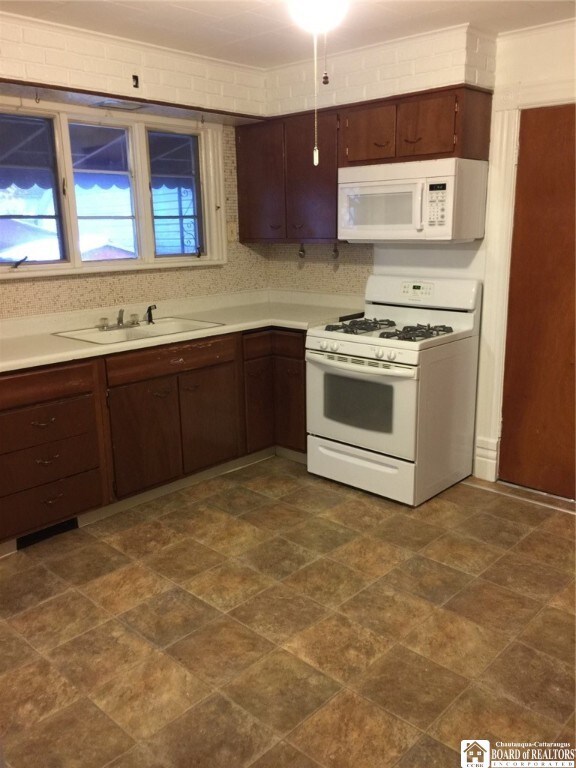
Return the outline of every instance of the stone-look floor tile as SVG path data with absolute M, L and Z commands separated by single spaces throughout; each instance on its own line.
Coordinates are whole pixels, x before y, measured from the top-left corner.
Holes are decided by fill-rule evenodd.
M 275 502 L 269 501 L 264 505 L 242 515 L 242 519 L 255 526 L 274 533 L 278 533 L 289 529 L 309 519 L 310 513 L 293 506 L 286 504 L 281 501 Z
M 153 554 L 182 539 L 184 534 L 176 531 L 164 525 L 158 520 L 151 520 L 132 527 L 128 530 L 115 533 L 101 538 L 106 542 L 129 557 L 136 559 L 140 559 L 148 555 Z
M 546 533 L 564 538 L 576 540 L 576 515 L 565 512 L 559 512 L 550 517 L 540 526 L 540 530 Z
M 60 674 L 56 668 L 43 658 L 8 672 L 0 678 L 0 731 L 3 741 L 8 741 L 16 736 L 20 736 L 37 722 L 59 710 L 68 706 L 80 698 L 81 694 L 71 682 Z
M 371 535 L 396 546 L 405 548 L 414 551 L 418 551 L 445 532 L 443 528 L 416 520 L 409 516 L 404 514 L 397 514 L 372 531 Z
M 282 579 L 314 560 L 318 557 L 317 553 L 311 551 L 281 537 L 277 537 L 243 553 L 240 559 L 264 574 L 275 579 Z
M 568 664 L 573 664 L 576 656 L 575 616 L 554 608 L 547 607 L 530 622 L 518 638 L 522 642 L 536 649 L 554 657 Z
M 376 579 L 386 574 L 400 563 L 413 556 L 413 552 L 395 546 L 386 542 L 370 537 L 362 537 L 353 540 L 339 548 L 330 552 L 328 556 L 331 559 L 364 573 L 371 578 Z
M 496 547 L 507 549 L 515 545 L 532 530 L 529 526 L 485 513 L 480 513 L 469 518 L 459 525 L 455 530 L 462 534 L 479 540 Z
M 502 555 L 502 550 L 475 539 L 464 536 L 453 531 L 449 532 L 427 545 L 421 552 L 425 556 L 444 564 L 475 575 L 479 574 Z
M 398 644 L 386 654 L 374 662 L 368 670 L 352 684 L 359 692 L 388 711 L 422 729 L 427 728 L 467 686 L 469 680 Z
M 362 533 L 366 533 L 389 518 L 393 516 L 393 511 L 377 501 L 351 497 L 344 500 L 340 503 L 320 513 L 320 517 L 330 520 Z
M 179 493 L 185 501 L 202 501 L 211 497 L 219 493 L 224 492 L 236 486 L 235 480 L 229 475 L 223 475 L 195 483 L 180 491 Z
M 479 579 L 465 588 L 444 606 L 450 610 L 483 626 L 504 632 L 511 636 L 516 634 L 536 615 L 542 604 L 532 599 L 490 583 Z
M 152 597 L 172 587 L 171 583 L 155 572 L 148 569 L 139 564 L 131 564 L 107 575 L 84 584 L 81 589 L 92 601 L 111 613 L 116 614 L 124 612 Z
M 309 626 L 324 617 L 326 610 L 318 604 L 283 585 L 278 585 L 264 591 L 231 611 L 231 615 L 271 641 L 281 643 L 297 632 Z
M 180 542 L 144 559 L 143 564 L 167 578 L 179 584 L 184 584 L 191 578 L 202 571 L 220 564 L 225 559 L 222 555 L 192 539 L 185 539 Z
M 283 501 L 313 514 L 320 513 L 339 504 L 345 499 L 345 495 L 340 492 L 324 488 L 318 487 L 313 484 L 304 486 L 284 496 Z
M 172 720 L 181 715 L 194 704 L 211 694 L 212 689 L 170 658 L 157 651 L 143 662 L 110 680 L 91 693 L 90 698 L 112 719 L 136 739 L 145 739 L 150 737 Z
M 358 536 L 358 533 L 330 521 L 319 518 L 314 518 L 302 524 L 285 532 L 284 536 L 291 541 L 310 550 L 317 552 L 321 554 L 325 554 L 343 545 Z
M 50 537 L 30 546 L 26 547 L 25 553 L 28 558 L 38 561 L 53 558 L 58 558 L 72 555 L 80 549 L 95 542 L 93 538 L 85 529 L 74 529 Z
M 341 615 L 333 615 L 302 631 L 284 643 L 283 647 L 305 661 L 338 681 L 346 683 L 367 669 L 369 665 L 389 649 L 395 641 L 391 636 L 379 635 Z
M 29 643 L 10 628 L 4 621 L 0 621 L 0 675 L 36 660 L 39 660 L 39 656 Z
M 576 746 L 576 713 L 573 713 L 569 718 L 556 738 L 556 741 L 570 744 L 574 749 Z
M 499 494 L 494 494 L 494 497 L 485 509 L 491 515 L 532 527 L 536 527 L 540 525 L 545 521 L 554 516 L 554 511 L 545 507 L 522 500 Z
M 512 699 L 519 704 L 560 723 L 564 723 L 574 709 L 574 678 L 573 665 L 568 665 L 539 652 L 521 643 L 515 642 L 505 649 L 483 674 L 480 681 L 484 685 L 497 693 Z
M 474 514 L 470 508 L 461 506 L 457 502 L 438 496 L 405 513 L 415 520 L 448 529 L 452 529 Z
M 240 481 L 243 486 L 253 491 L 269 497 L 278 499 L 298 490 L 302 485 L 301 481 L 297 478 L 287 475 L 277 475 L 272 473 L 270 474 L 262 474 Z
M 169 591 L 162 593 L 118 617 L 132 629 L 159 647 L 165 647 L 217 618 L 220 614 L 216 609 L 181 588 L 175 588 Z
M 195 534 L 201 535 L 210 531 L 213 527 L 226 521 L 229 516 L 222 510 L 212 504 L 210 498 L 205 501 L 187 502 L 165 514 L 160 519 L 163 525 L 180 534 L 191 537 Z
M 339 694 L 295 730 L 289 737 L 288 741 L 324 766 L 335 768 L 391 768 L 421 735 L 416 729 L 349 691 Z
M 394 588 L 406 591 L 437 604 L 443 604 L 455 594 L 465 587 L 473 577 L 463 572 L 421 556 L 416 556 L 401 564 L 382 578 L 381 583 L 388 584 Z
M 239 562 L 229 560 L 214 568 L 200 573 L 185 584 L 186 589 L 201 599 L 213 605 L 221 611 L 227 611 L 274 584 L 274 579 L 266 576 Z
M 456 700 L 429 730 L 430 735 L 459 752 L 461 739 L 474 738 L 465 734 L 481 734 L 481 738 L 493 741 L 553 741 L 558 731 L 558 724 L 527 709 L 510 700 L 473 684 Z
M 225 519 L 215 523 L 205 530 L 194 530 L 191 534 L 194 539 L 226 556 L 236 556 L 249 549 L 271 538 L 271 533 L 241 520 L 221 512 Z
M 114 723 L 91 702 L 84 700 L 80 700 L 63 710 L 45 719 L 29 730 L 21 740 L 7 744 L 7 757 L 13 768 L 31 768 L 31 766 L 53 766 L 61 768 L 101 768 L 133 746 L 133 741 L 119 726 Z
M 18 573 L 38 565 L 35 559 L 28 557 L 24 550 L 19 550 L 0 558 L 0 577 Z
M 322 558 L 306 566 L 284 580 L 284 584 L 306 595 L 317 602 L 323 605 L 334 607 L 345 601 L 365 587 L 370 583 L 371 579 L 360 572 L 351 570 L 342 564 Z
M 0 619 L 4 619 L 37 605 L 42 602 L 63 592 L 68 588 L 67 584 L 54 574 L 49 571 L 41 564 L 21 572 L 11 573 L 0 573 Z
M 444 609 L 438 609 L 423 623 L 410 632 L 401 643 L 414 651 L 462 675 L 469 677 L 476 677 L 490 664 L 509 642 L 508 636 L 503 633 L 481 626 Z
M 576 613 L 576 597 L 575 582 L 573 581 L 560 592 L 551 599 L 550 606 L 574 614 Z
M 381 635 L 385 636 L 389 634 L 398 639 L 404 636 L 413 628 L 429 617 L 433 610 L 433 606 L 429 602 L 404 592 L 400 592 L 380 583 L 376 583 L 370 586 L 339 607 L 339 611 L 343 613 L 353 620 Z
M 210 501 L 225 512 L 232 515 L 242 515 L 255 509 L 269 502 L 269 499 L 249 489 L 241 487 L 235 487 L 210 497 Z
M 170 768 L 165 761 L 160 758 L 154 757 L 151 753 L 145 746 L 139 744 L 106 766 L 106 768 Z
M 152 649 L 150 645 L 115 621 L 111 621 L 93 629 L 54 649 L 47 654 L 58 669 L 79 688 L 85 691 L 89 691 L 144 660 L 151 655 Z
M 98 539 L 102 539 L 124 532 L 145 522 L 150 518 L 141 511 L 140 507 L 136 507 L 120 512 L 119 512 L 97 521 L 86 526 L 81 529 Z
M 468 509 L 473 513 L 477 513 L 486 509 L 492 501 L 493 497 L 492 493 L 478 487 L 464 483 L 459 483 L 442 492 L 437 498 L 450 500 L 456 503 L 461 507 Z
M 397 765 L 397 768 L 458 768 L 461 764 L 461 753 L 453 750 L 428 736 L 425 736 L 407 752 Z
M 51 571 L 72 584 L 77 586 L 105 575 L 125 565 L 129 564 L 130 560 L 120 552 L 103 542 L 92 539 L 91 543 L 63 557 L 52 558 L 46 562 Z
M 196 766 L 203 768 L 244 768 L 253 763 L 256 758 L 274 745 L 277 739 L 271 731 L 253 718 L 242 709 L 223 697 L 216 694 L 195 706 L 160 731 L 147 744 L 153 754 L 166 760 L 170 768 L 190 768 Z
M 574 541 L 568 538 L 561 538 L 556 535 L 545 533 L 542 529 L 537 529 L 516 545 L 515 552 L 526 556 L 551 567 L 565 571 L 573 575 L 575 566 L 575 550 Z
M 251 768 L 318 768 L 318 764 L 285 742 L 280 742 L 254 763 L 252 764 Z
M 340 690 L 340 685 L 333 680 L 294 656 L 282 650 L 276 650 L 243 672 L 224 688 L 223 692 L 245 710 L 269 727 L 280 733 L 287 733 Z
M 75 590 L 71 589 L 37 606 L 15 616 L 8 622 L 27 639 L 29 643 L 40 651 L 47 651 L 107 621 L 110 617 L 108 613 L 95 605 L 88 599 Z
M 566 572 L 559 571 L 551 567 L 530 559 L 524 556 L 515 554 L 511 551 L 507 553 L 485 570 L 482 574 L 483 579 L 507 588 L 529 597 L 542 601 L 546 601 L 562 590 L 571 581 L 571 576 Z
M 196 675 L 211 684 L 219 685 L 236 676 L 272 650 L 274 645 L 242 624 L 226 616 L 215 620 L 167 648 L 167 652 Z

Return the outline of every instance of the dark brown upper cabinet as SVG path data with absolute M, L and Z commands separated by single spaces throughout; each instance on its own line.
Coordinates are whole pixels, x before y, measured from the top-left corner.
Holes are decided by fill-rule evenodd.
M 396 105 L 392 104 L 347 110 L 342 114 L 342 139 L 344 156 L 346 163 L 363 163 L 388 160 L 395 157 L 396 135 Z

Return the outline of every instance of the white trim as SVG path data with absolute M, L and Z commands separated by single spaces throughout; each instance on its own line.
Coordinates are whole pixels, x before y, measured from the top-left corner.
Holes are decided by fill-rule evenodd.
M 493 108 L 494 112 L 513 109 L 526 109 L 536 107 L 550 106 L 573 102 L 576 96 L 575 79 L 567 79 L 554 82 L 530 83 L 519 83 L 501 88 L 494 93 L 493 102 Z

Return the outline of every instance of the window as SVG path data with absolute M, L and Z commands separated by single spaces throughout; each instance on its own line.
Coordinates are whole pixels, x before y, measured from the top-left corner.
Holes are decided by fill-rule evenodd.
M 137 258 L 134 212 L 128 154 L 127 133 L 125 129 L 94 125 L 70 123 L 69 127 L 81 261 L 93 261 Z
M 155 254 L 159 256 L 168 256 L 184 254 L 200 255 L 203 251 L 202 211 L 200 186 L 198 140 L 196 136 L 154 131 L 148 131 L 148 152 L 150 165 L 151 193 L 154 226 Z
M 226 261 L 226 224 L 224 211 L 223 126 L 178 118 L 165 118 L 65 104 L 49 104 L 21 99 L 17 111 L 9 101 L 0 95 L 0 279 L 16 279 L 27 275 L 76 274 L 83 272 L 105 272 L 187 266 Z
M 64 260 L 64 250 L 61 215 L 59 205 L 57 168 L 52 120 L 47 119 L 0 114 L 0 262 L 16 263 L 25 260 L 30 263 L 58 262 Z

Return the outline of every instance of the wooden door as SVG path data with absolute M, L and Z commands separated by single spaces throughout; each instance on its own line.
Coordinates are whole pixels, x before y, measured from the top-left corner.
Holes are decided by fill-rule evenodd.
M 286 239 L 284 165 L 284 128 L 282 119 L 261 123 L 237 127 L 236 132 L 239 226 L 239 241 Z
M 456 127 L 456 108 L 457 100 L 454 91 L 433 97 L 414 99 L 398 104 L 397 116 L 396 157 L 410 157 L 441 154 L 454 152 Z
M 314 134 L 314 118 L 312 114 L 294 116 L 285 119 L 286 193 L 286 235 L 288 239 L 307 241 L 316 239 L 337 240 L 337 113 L 320 113 L 318 117 L 318 133 L 319 165 L 314 167 L 313 160 Z
M 396 104 L 384 104 L 379 106 L 351 109 L 343 111 L 341 115 L 341 144 L 342 150 L 340 160 L 341 165 L 356 163 L 381 161 L 393 158 L 395 154 Z
M 522 111 L 511 266 L 499 473 L 501 480 L 568 498 L 574 498 L 574 287 L 575 136 L 574 105 L 567 105 Z

